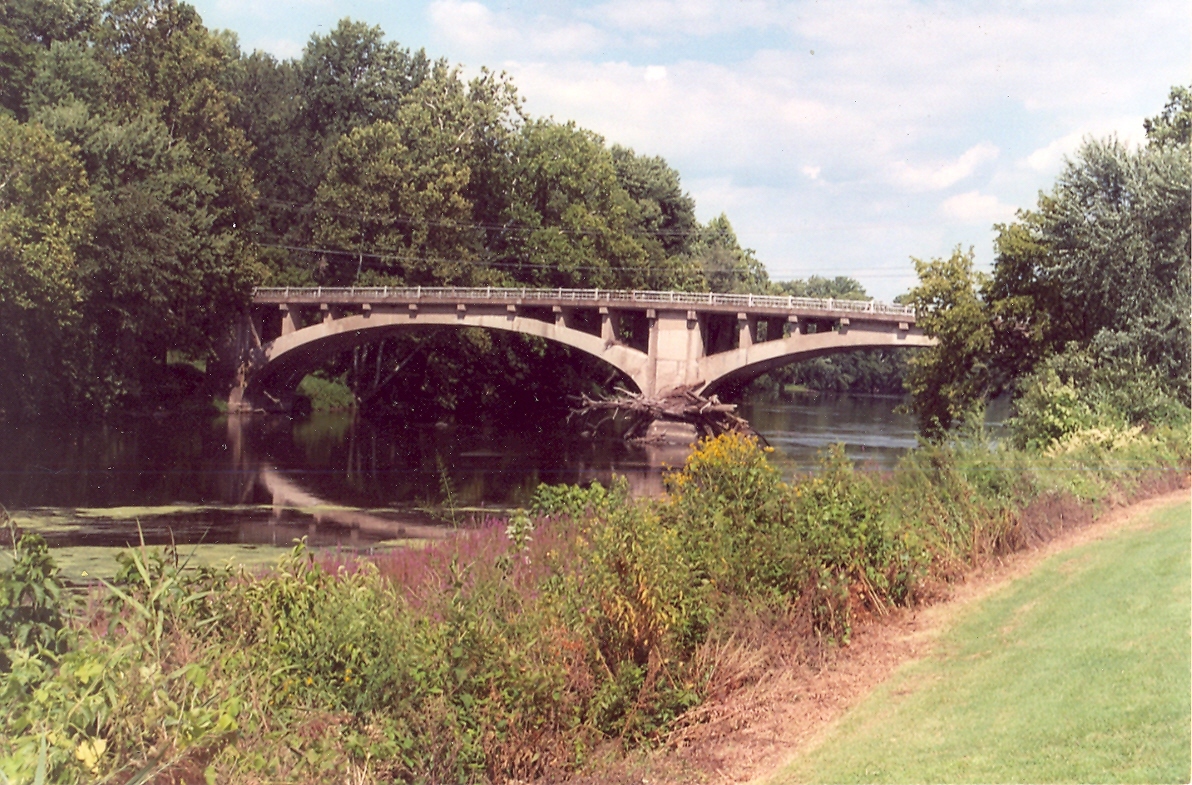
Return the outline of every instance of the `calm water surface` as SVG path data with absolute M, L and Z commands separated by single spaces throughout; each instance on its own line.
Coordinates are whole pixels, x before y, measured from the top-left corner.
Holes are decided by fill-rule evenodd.
M 664 467 L 681 465 L 688 451 L 682 446 L 634 446 L 565 429 L 389 426 L 337 414 L 320 414 L 299 422 L 280 417 L 140 419 L 60 432 L 44 426 L 0 426 L 0 501 L 22 529 L 41 532 L 56 550 L 65 570 L 74 577 L 110 572 L 116 550 L 139 543 L 197 546 L 207 561 L 269 562 L 301 536 L 314 546 L 365 548 L 380 543 L 441 538 L 459 526 L 474 525 L 501 509 L 525 504 L 539 483 L 609 482 L 614 475 L 625 476 L 636 494 L 660 494 Z M 747 404 L 740 409 L 775 449 L 775 459 L 787 475 L 814 470 L 818 451 L 841 441 L 850 457 L 864 468 L 888 467 L 916 443 L 912 419 L 895 411 L 898 399 L 812 395 L 794 401 Z

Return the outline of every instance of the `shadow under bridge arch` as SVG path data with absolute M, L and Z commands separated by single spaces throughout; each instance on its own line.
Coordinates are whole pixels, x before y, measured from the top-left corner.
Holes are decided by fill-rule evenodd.
M 919 331 L 904 330 L 894 323 L 871 322 L 854 329 L 844 325 L 835 330 L 809 334 L 796 331 L 780 339 L 758 343 L 746 343 L 733 350 L 705 357 L 700 360 L 700 374 L 707 382 L 703 390 L 704 394 L 726 395 L 739 390 L 759 376 L 787 365 L 824 356 L 879 349 L 926 348 L 935 345 L 936 341 Z
M 639 390 L 643 389 L 649 358 L 645 352 L 586 330 L 560 313 L 550 321 L 538 315 L 505 308 L 486 308 L 469 305 L 465 308 L 372 309 L 363 312 L 337 315 L 330 311 L 316 312 L 322 319 L 306 326 L 287 328 L 283 317 L 283 334 L 252 349 L 241 366 L 239 382 L 229 399 L 229 407 L 239 410 L 287 410 L 299 383 L 306 373 L 346 350 L 378 341 L 389 335 L 407 334 L 432 328 L 475 328 L 537 337 L 581 352 L 605 363 L 623 374 Z

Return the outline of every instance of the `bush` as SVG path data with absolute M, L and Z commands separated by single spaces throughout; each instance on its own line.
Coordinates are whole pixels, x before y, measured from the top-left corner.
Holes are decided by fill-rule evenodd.
M 1077 432 L 1091 430 L 1100 432 L 1102 442 L 1135 427 L 1145 428 L 1165 424 L 1186 427 L 1192 414 L 1186 402 L 1171 395 L 1169 383 L 1138 357 L 1108 360 L 1100 358 L 1091 351 L 1071 343 L 1063 353 L 1049 357 L 1018 383 L 1019 392 L 1014 404 L 1015 413 L 1008 423 L 1015 445 L 1026 450 L 1043 450 Z

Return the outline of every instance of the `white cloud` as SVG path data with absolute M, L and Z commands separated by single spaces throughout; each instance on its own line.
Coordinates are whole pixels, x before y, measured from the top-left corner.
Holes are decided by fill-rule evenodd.
M 806 165 L 801 168 L 801 172 L 811 179 L 814 180 L 818 180 L 822 169 L 818 166 Z
M 463 55 L 484 58 L 494 53 L 515 51 L 522 55 L 574 56 L 595 51 L 603 45 L 606 36 L 594 26 L 581 22 L 569 22 L 546 16 L 529 19 L 519 19 L 506 14 L 495 13 L 483 4 L 469 0 L 434 0 L 428 7 L 427 14 L 432 25 L 458 56 Z
M 940 204 L 939 213 L 946 217 L 967 224 L 976 224 L 989 225 L 996 222 L 1003 222 L 1014 218 L 1015 207 L 1002 203 L 996 195 L 984 194 L 974 190 L 949 197 Z
M 1089 123 L 1074 131 L 1055 139 L 1048 144 L 1035 150 L 1024 158 L 1019 164 L 1035 172 L 1046 175 L 1052 175 L 1059 171 L 1065 157 L 1071 157 L 1087 138 L 1103 138 L 1113 135 L 1128 145 L 1135 145 L 1144 141 L 1143 116 L 1117 118 L 1109 121 Z
M 643 75 L 644 80 L 648 82 L 661 81 L 667 79 L 667 70 L 665 66 L 647 66 Z
M 519 37 L 514 27 L 497 18 L 487 7 L 480 3 L 456 0 L 437 0 L 429 5 L 427 12 L 432 23 L 450 42 L 467 50 L 494 49 L 515 41 Z
M 759 27 L 776 22 L 778 17 L 768 3 L 757 0 L 736 0 L 730 4 L 714 0 L 610 0 L 583 14 L 589 19 L 598 20 L 627 33 L 638 35 L 649 34 L 667 37 L 723 35 L 727 31 Z
M 981 142 L 967 150 L 955 160 L 937 165 L 916 167 L 902 161 L 895 162 L 891 168 L 892 179 L 898 184 L 912 190 L 940 190 L 951 186 L 971 176 L 979 166 L 997 158 L 999 152 L 997 147 L 987 142 Z
M 280 38 L 266 38 L 254 40 L 251 45 L 252 50 L 261 50 L 267 52 L 280 60 L 286 60 L 300 57 L 306 44 L 288 39 Z

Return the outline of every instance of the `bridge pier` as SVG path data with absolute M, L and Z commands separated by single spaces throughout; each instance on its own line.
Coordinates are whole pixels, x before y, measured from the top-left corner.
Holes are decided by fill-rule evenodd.
M 704 355 L 704 342 L 700 321 L 693 310 L 651 310 L 646 313 L 650 321 L 650 333 L 646 384 L 642 392 L 647 395 L 655 395 L 673 388 L 698 382 L 699 361 Z

